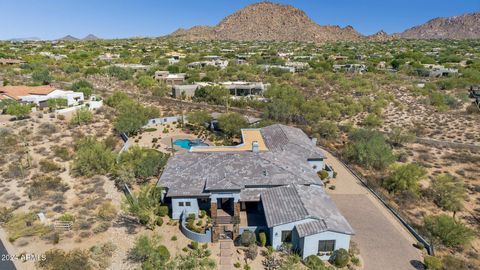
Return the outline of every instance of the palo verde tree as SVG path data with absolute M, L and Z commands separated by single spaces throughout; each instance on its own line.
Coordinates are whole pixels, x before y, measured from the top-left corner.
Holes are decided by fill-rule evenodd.
M 384 187 L 390 192 L 395 193 L 399 192 L 408 191 L 414 194 L 418 194 L 419 190 L 419 181 L 426 176 L 426 170 L 421 166 L 417 164 L 413 163 L 397 165 L 392 166 L 391 174 L 383 183 Z
M 382 170 L 386 168 L 395 161 L 395 157 L 390 146 L 386 142 L 384 135 L 377 131 L 362 129 L 356 129 L 349 134 L 349 142 L 344 152 L 345 156 L 349 159 L 363 166 L 368 169 L 375 169 Z
M 14 115 L 16 118 L 17 119 L 23 119 L 27 117 L 30 114 L 32 106 L 29 104 L 23 104 L 18 102 L 14 102 L 6 106 L 6 113 L 10 115 Z
M 463 182 L 448 174 L 444 174 L 438 176 L 432 180 L 431 190 L 434 198 L 434 202 L 445 211 L 449 211 L 453 212 L 453 217 L 455 217 L 456 212 L 463 210 L 463 201 L 467 198 L 466 189 Z
M 230 113 L 226 113 L 221 115 L 218 119 L 218 123 L 219 127 L 228 137 L 232 137 L 239 136 L 241 133 L 241 129 L 244 128 L 248 127 L 248 120 L 243 116 L 238 113 L 232 112 Z

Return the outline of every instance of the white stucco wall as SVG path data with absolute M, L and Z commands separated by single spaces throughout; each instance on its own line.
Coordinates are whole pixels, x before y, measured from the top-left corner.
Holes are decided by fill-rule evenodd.
M 303 248 L 300 246 L 302 257 L 305 258 L 311 255 L 317 255 L 318 251 L 318 244 L 320 240 L 336 240 L 334 249 L 337 250 L 341 248 L 348 250 L 349 248 L 350 240 L 351 236 L 346 234 L 339 233 L 327 231 L 321 233 L 304 237 Z M 331 255 L 325 255 L 319 257 L 323 260 L 328 260 Z
M 295 225 L 304 223 L 309 221 L 313 221 L 313 219 L 304 219 L 304 220 L 288 223 L 280 225 L 270 228 L 270 236 L 272 247 L 275 249 L 279 249 L 282 244 L 281 240 L 282 232 L 288 230 L 293 231 Z M 293 242 L 295 240 L 292 233 L 292 243 L 295 245 Z
M 199 211 L 198 201 L 197 198 L 172 198 L 172 219 L 179 219 L 183 211 L 185 210 L 187 215 L 193 213 L 197 218 Z M 184 206 L 179 206 L 179 202 L 183 202 Z M 186 202 L 190 202 L 190 206 L 185 206 Z
M 318 172 L 322 170 L 323 170 L 325 165 L 324 160 L 308 160 L 308 164 L 313 168 L 314 168 L 315 171 Z

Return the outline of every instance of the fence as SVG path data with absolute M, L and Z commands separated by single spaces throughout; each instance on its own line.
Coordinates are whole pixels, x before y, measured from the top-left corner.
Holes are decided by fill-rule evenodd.
M 433 245 L 428 242 L 397 212 L 394 208 L 390 206 L 386 200 L 378 193 L 369 186 L 367 180 L 360 175 L 352 168 L 344 162 L 338 154 L 330 152 L 339 160 L 341 164 L 357 178 L 376 198 L 396 217 L 400 222 L 415 238 L 418 241 L 426 248 L 428 255 L 433 256 L 434 252 Z
M 207 243 L 211 242 L 212 236 L 212 231 L 213 230 L 209 229 L 203 234 L 194 232 L 190 230 L 186 227 L 186 213 L 185 211 L 181 214 L 180 221 L 180 227 L 181 231 L 185 236 L 193 241 L 196 241 L 202 243 Z

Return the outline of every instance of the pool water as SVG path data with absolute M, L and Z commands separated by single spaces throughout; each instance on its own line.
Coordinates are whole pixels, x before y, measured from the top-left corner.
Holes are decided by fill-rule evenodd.
M 208 146 L 208 144 L 204 143 L 200 140 L 197 141 L 197 140 L 194 141 L 186 139 L 180 139 L 174 141 L 174 145 L 176 145 L 182 148 L 189 150 L 194 146 Z

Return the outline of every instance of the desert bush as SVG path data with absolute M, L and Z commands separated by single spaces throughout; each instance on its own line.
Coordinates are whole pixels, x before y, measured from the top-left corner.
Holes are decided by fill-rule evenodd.
M 343 249 L 339 249 L 334 252 L 333 259 L 333 263 L 336 267 L 341 268 L 345 267 L 349 262 L 350 258 L 350 256 L 347 250 Z
M 74 222 L 75 220 L 75 216 L 71 214 L 67 213 L 64 214 L 58 218 L 58 220 L 66 222 Z
M 103 232 L 107 231 L 110 228 L 111 224 L 110 222 L 106 221 L 102 221 L 93 228 L 93 233 L 97 234 Z
M 322 170 L 317 173 L 321 180 L 324 180 L 328 178 L 328 176 L 329 176 L 327 171 L 326 170 Z
M 146 185 L 141 187 L 140 191 L 135 194 L 135 198 L 130 198 L 126 200 L 127 206 L 127 211 L 138 218 L 141 224 L 146 225 L 150 229 L 154 229 L 157 219 L 157 215 L 158 209 L 160 205 L 160 201 L 162 188 L 158 187 L 154 185 Z
M 424 219 L 424 225 L 427 232 L 437 240 L 447 247 L 457 247 L 465 245 L 469 243 L 474 237 L 474 231 L 462 223 L 460 222 L 456 222 L 453 218 L 443 214 L 436 216 L 426 216 Z
M 427 254 L 424 258 L 424 263 L 426 267 L 426 269 L 439 270 L 440 270 L 443 268 L 443 264 L 441 260 L 438 258 L 433 256 L 429 256 Z
M 259 234 L 259 241 L 261 246 L 264 247 L 266 246 L 267 240 L 267 236 L 265 232 L 266 231 L 261 231 Z
M 45 172 L 43 173 L 48 173 L 61 170 L 62 169 L 60 166 L 60 165 L 53 161 L 45 159 L 41 159 L 39 163 L 40 167 L 40 171 Z
M 310 255 L 304 259 L 304 264 L 309 268 L 307 269 L 316 270 L 323 270 L 324 268 L 324 264 L 323 262 L 318 256 L 314 255 Z
M 248 247 L 245 251 L 245 258 L 254 261 L 258 254 L 258 249 L 256 244 L 252 244 L 248 246 Z
M 75 249 L 71 251 L 67 252 L 57 249 L 53 249 L 45 252 L 45 259 L 37 261 L 36 266 L 41 269 L 46 270 L 89 270 L 93 269 L 92 265 L 89 259 L 90 257 L 88 252 L 84 250 Z
M 64 183 L 60 177 L 47 175 L 40 176 L 34 176 L 29 184 L 29 187 L 27 191 L 29 198 L 39 198 L 47 195 L 47 192 L 55 191 L 63 193 L 69 189 L 68 184 Z
M 74 172 L 80 175 L 85 176 L 91 176 L 95 174 L 105 174 L 109 173 L 112 169 L 115 161 L 115 157 L 112 151 L 107 148 L 104 143 L 99 141 L 94 137 L 86 137 L 77 141 L 75 147 L 76 153 L 73 164 L 73 168 Z
M 119 164 L 120 167 L 128 167 L 132 169 L 132 171 L 136 178 L 142 179 L 144 180 L 148 178 L 153 176 L 157 176 L 166 164 L 167 160 L 169 156 L 163 153 L 156 150 L 137 147 L 138 146 L 134 146 L 125 151 L 120 155 Z
M 93 113 L 87 108 L 83 108 L 76 110 L 71 119 L 70 123 L 73 125 L 81 125 L 91 123 L 93 120 Z
M 448 174 L 444 174 L 438 176 L 432 180 L 431 191 L 433 195 L 435 203 L 445 211 L 451 211 L 455 214 L 458 210 L 459 212 L 463 207 L 463 201 L 467 198 L 466 189 L 463 183 L 454 177 Z
M 39 125 L 38 129 L 38 133 L 45 136 L 50 136 L 53 134 L 58 132 L 59 131 L 57 126 L 55 124 L 51 123 L 43 123 Z
M 253 231 L 246 230 L 241 234 L 240 239 L 240 244 L 245 247 L 250 247 L 248 246 L 252 245 L 256 243 L 256 237 Z
M 35 213 L 18 213 L 12 215 L 5 224 L 5 228 L 7 231 L 9 239 L 12 242 L 21 237 L 37 236 L 41 236 L 46 234 L 51 231 L 51 228 L 37 222 L 37 217 Z
M 61 160 L 66 161 L 70 160 L 72 156 L 72 154 L 70 150 L 66 147 L 54 145 L 54 146 L 51 147 L 51 149 L 56 157 L 59 157 Z
M 117 214 L 117 210 L 115 206 L 109 201 L 106 201 L 100 205 L 97 209 L 97 216 L 101 219 L 106 221 L 110 221 L 114 219 L 115 218 Z
M 419 186 L 418 182 L 426 176 L 426 170 L 418 164 L 410 163 L 409 164 L 405 164 L 393 166 L 390 176 L 383 182 L 384 187 L 391 192 L 394 193 L 405 191 L 409 191 L 418 194 L 419 190 Z
M 362 129 L 358 129 L 349 134 L 349 142 L 346 147 L 344 153 L 347 158 L 367 168 L 371 168 L 383 170 L 395 161 L 395 156 L 393 155 L 391 147 L 387 144 L 383 135 L 376 131 Z
M 161 217 L 167 216 L 169 211 L 169 210 L 168 206 L 164 205 L 163 206 L 159 206 L 157 214 Z

